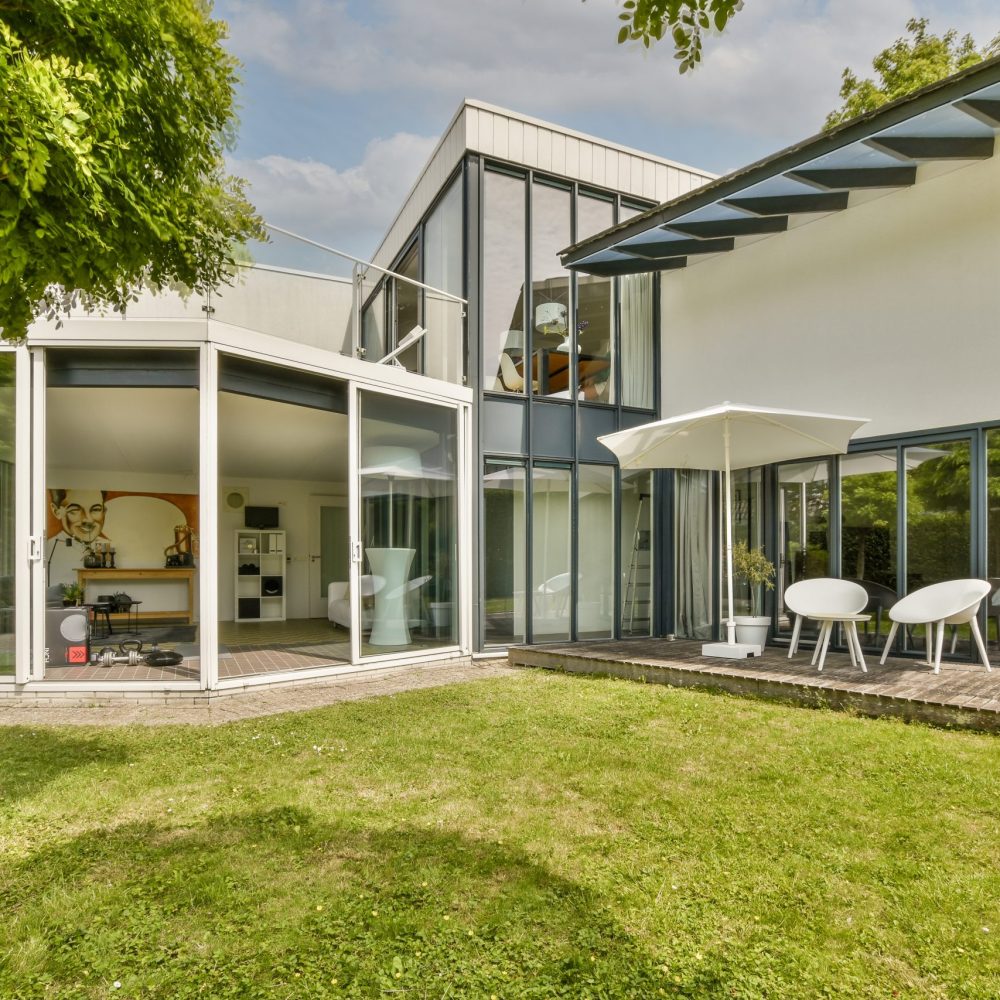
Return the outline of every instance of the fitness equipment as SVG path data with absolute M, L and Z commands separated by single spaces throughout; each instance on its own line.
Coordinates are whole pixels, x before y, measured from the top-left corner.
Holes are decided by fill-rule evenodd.
M 171 666 L 180 664 L 183 660 L 183 655 L 177 651 L 160 649 L 155 642 L 148 651 L 143 652 L 143 643 L 137 639 L 121 641 L 116 651 L 114 647 L 106 646 L 91 656 L 91 664 L 110 667 L 116 664 L 158 666 Z

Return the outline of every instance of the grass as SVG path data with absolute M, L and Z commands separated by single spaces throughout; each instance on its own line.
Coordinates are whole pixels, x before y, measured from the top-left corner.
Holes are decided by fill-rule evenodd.
M 997 739 L 654 686 L 526 672 L 515 676 L 214 728 L 115 729 L 13 728 L 0 732 L 0 997 L 441 998 L 869 997 L 994 998 L 1000 995 L 1000 744 Z

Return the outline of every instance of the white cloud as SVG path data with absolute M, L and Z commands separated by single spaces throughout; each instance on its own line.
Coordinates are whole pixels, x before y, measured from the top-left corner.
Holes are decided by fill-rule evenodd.
M 437 138 L 398 133 L 387 139 L 375 139 L 369 143 L 359 164 L 340 171 L 320 161 L 291 159 L 277 154 L 254 159 L 233 159 L 229 169 L 250 181 L 250 198 L 267 221 L 305 236 L 361 256 L 368 254 L 388 226 L 437 142 Z

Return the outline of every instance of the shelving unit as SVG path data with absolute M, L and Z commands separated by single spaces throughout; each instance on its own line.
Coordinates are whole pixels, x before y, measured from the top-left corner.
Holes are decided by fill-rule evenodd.
M 243 528 L 235 531 L 235 621 L 284 621 L 286 617 L 286 537 L 284 531 L 272 529 L 262 530 Z

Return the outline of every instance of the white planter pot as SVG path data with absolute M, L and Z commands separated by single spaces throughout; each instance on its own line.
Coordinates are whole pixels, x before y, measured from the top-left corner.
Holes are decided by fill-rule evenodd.
M 734 616 L 736 628 L 736 642 L 762 646 L 762 649 L 766 644 L 771 622 L 770 616 Z

